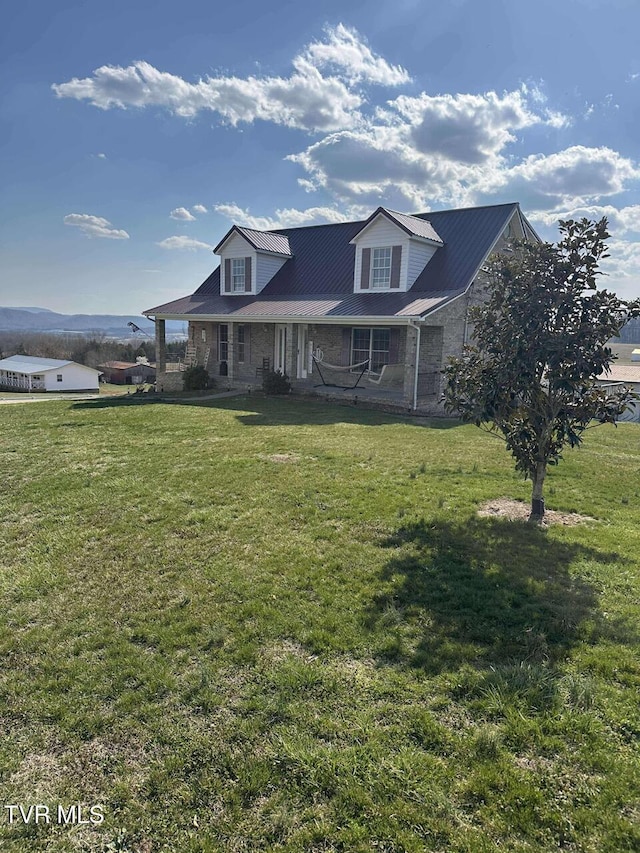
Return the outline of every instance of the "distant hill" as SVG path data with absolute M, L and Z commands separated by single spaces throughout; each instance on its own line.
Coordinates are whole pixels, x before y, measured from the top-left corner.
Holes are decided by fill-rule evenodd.
M 28 308 L 12 308 L 0 307 L 0 331 L 65 332 L 103 333 L 111 336 L 130 337 L 133 333 L 126 323 L 133 322 L 141 329 L 150 335 L 154 336 L 154 324 L 139 315 L 78 314 L 70 315 L 53 312 L 48 309 Z M 179 321 L 167 321 L 166 326 L 167 334 L 179 334 L 183 332 L 185 324 Z

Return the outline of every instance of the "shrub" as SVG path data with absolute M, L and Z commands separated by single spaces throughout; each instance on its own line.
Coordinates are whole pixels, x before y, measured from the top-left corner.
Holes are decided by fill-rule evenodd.
M 186 369 L 183 374 L 183 384 L 184 390 L 189 391 L 204 390 L 213 387 L 213 381 L 204 366 L 200 365 L 195 365 Z
M 291 384 L 287 375 L 279 371 L 270 371 L 264 373 L 262 386 L 265 393 L 270 395 L 287 394 L 291 391 Z

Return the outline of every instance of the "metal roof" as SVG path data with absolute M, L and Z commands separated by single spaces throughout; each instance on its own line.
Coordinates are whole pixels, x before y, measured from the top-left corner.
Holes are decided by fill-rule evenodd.
M 44 358 L 21 355 L 14 355 L 0 360 L 0 370 L 5 370 L 29 375 L 42 373 L 76 363 L 69 360 L 65 360 Z M 88 368 L 84 365 L 76 365 L 78 366 L 93 370 L 93 368 Z
M 193 295 L 144 311 L 152 315 L 222 315 L 231 317 L 302 316 L 382 316 L 389 317 L 424 316 L 467 289 L 518 207 L 517 202 L 491 206 L 430 212 L 407 217 L 428 222 L 443 241 L 408 292 L 353 293 L 355 248 L 350 242 L 365 225 L 363 221 L 283 229 L 270 233 L 287 237 L 293 257 L 287 259 L 259 295 L 220 296 L 220 268 L 215 269 Z
M 598 377 L 598 381 L 630 382 L 633 383 L 640 383 L 640 364 L 636 365 L 619 365 L 614 363 L 610 367 L 608 372 L 601 373 Z
M 142 362 L 128 362 L 113 360 L 99 365 L 100 368 L 116 369 L 121 370 L 143 367 L 155 367 L 151 364 Z
M 234 225 L 215 248 L 213 252 L 218 253 L 220 249 L 233 233 L 237 233 L 244 237 L 255 250 L 280 254 L 291 255 L 291 252 L 287 236 L 272 232 L 262 231 L 242 227 Z
M 437 243 L 442 244 L 442 240 L 429 221 L 425 219 L 420 218 L 420 216 L 404 214 L 381 207 L 379 207 L 369 218 L 363 225 L 361 231 L 367 228 L 377 216 L 381 214 L 392 220 L 396 224 L 404 231 L 411 236 L 421 237 Z

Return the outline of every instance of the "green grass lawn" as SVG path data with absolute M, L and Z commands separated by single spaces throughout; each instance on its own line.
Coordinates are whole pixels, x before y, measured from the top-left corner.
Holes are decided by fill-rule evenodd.
M 466 851 L 586 851 L 616 853 L 640 849 L 640 477 L 640 428 L 635 423 L 597 429 L 548 476 L 547 506 L 590 515 L 597 521 L 545 530 L 475 515 L 479 504 L 500 496 L 529 500 L 530 485 L 517 478 L 502 444 L 476 429 L 447 422 L 418 423 L 357 409 L 252 396 L 192 404 L 107 400 L 0 407 L 2 486 L 0 768 L 4 803 L 104 805 L 101 826 L 9 825 L 6 812 L 0 821 L 0 846 L 6 851 L 291 851 Z
M 24 401 L 30 399 L 42 399 L 51 400 L 56 398 L 59 392 L 35 392 L 11 391 L 0 389 L 0 400 L 7 400 Z M 89 393 L 98 393 L 106 396 L 127 394 L 127 388 L 133 393 L 136 389 L 132 386 L 126 386 L 107 383 L 101 383 L 98 391 Z M 82 396 L 82 392 L 65 391 L 61 393 L 65 396 Z M 151 387 L 147 385 L 145 388 Z

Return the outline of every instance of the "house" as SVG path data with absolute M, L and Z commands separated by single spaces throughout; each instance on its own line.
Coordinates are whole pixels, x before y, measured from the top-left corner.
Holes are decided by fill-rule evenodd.
M 98 391 L 100 371 L 68 360 L 51 359 L 21 355 L 15 355 L 0 360 L 0 389 L 16 391 L 75 391 Z
M 99 370 L 103 372 L 103 381 L 114 384 L 131 385 L 139 385 L 147 382 L 151 383 L 155 382 L 156 373 L 155 366 L 148 363 L 138 362 L 109 361 L 99 366 Z
M 634 392 L 640 395 L 640 364 L 620 364 L 615 362 L 609 366 L 609 371 L 601 373 L 596 380 L 597 384 L 609 391 L 615 391 L 624 387 L 628 388 Z M 635 401 L 630 403 L 626 411 L 620 416 L 619 420 L 630 421 L 640 421 L 640 401 Z
M 188 321 L 187 357 L 235 388 L 260 387 L 264 370 L 280 370 L 289 376 L 295 389 L 331 396 L 346 394 L 434 413 L 440 412 L 441 372 L 449 356 L 458 354 L 469 337 L 468 308 L 482 298 L 483 267 L 492 253 L 506 247 L 509 238 L 539 239 L 516 203 L 407 215 L 380 207 L 365 221 L 261 231 L 233 225 L 214 250 L 221 263 L 193 294 L 143 312 L 156 322 L 157 388 L 167 391 L 182 387 L 180 374 L 166 370 L 165 320 Z

